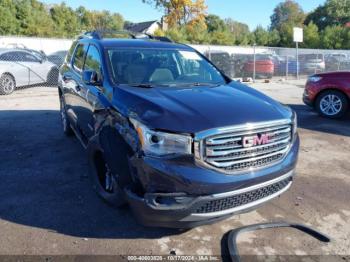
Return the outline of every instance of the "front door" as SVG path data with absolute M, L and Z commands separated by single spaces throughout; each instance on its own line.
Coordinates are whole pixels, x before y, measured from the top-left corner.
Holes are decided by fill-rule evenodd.
M 101 106 L 100 106 L 98 97 L 101 96 L 101 87 L 87 84 L 83 82 L 83 88 L 85 96 L 85 100 L 84 107 L 82 111 L 82 115 L 80 116 L 81 122 L 81 127 L 85 135 L 88 139 L 94 135 L 94 126 L 95 122 L 94 115 L 95 110 L 99 110 Z M 84 66 L 84 70 L 95 71 L 97 74 L 98 78 L 102 83 L 102 77 L 101 56 L 98 49 L 93 45 L 90 44 L 85 60 Z

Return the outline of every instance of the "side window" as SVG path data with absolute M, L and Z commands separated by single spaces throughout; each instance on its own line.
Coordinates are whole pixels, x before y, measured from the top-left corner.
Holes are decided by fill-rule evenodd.
M 101 68 L 101 59 L 100 54 L 98 50 L 95 46 L 91 45 L 90 44 L 86 57 L 85 61 L 84 70 L 91 70 L 96 71 L 99 77 L 103 76 L 102 75 Z
M 73 54 L 73 53 L 77 44 L 77 41 L 74 41 L 67 54 L 66 58 L 66 62 L 70 63 L 69 62 L 71 61 Z
M 26 62 L 39 62 L 39 59 L 34 56 L 33 55 L 28 53 L 22 52 L 23 61 Z
M 0 56 L 0 60 L 3 61 L 15 61 L 16 59 L 14 52 L 7 52 L 9 53 L 5 53 Z
M 73 68 L 78 71 L 81 72 L 83 68 L 84 63 L 84 59 L 87 47 L 86 45 L 80 44 L 79 45 L 76 50 L 74 55 L 73 62 Z
M 24 57 L 22 53 L 23 52 L 8 52 L 6 53 L 1 55 L 0 60 L 5 61 L 11 61 L 22 62 L 24 61 Z

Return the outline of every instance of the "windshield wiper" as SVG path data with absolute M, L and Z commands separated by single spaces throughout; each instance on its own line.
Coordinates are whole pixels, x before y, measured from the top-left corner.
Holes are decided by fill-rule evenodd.
M 145 84 L 141 83 L 139 84 L 131 84 L 130 86 L 134 87 L 147 88 L 152 88 L 155 86 L 151 84 Z
M 196 83 L 192 83 L 189 85 L 196 86 L 218 86 L 222 84 L 221 82 L 219 83 L 206 83 L 194 82 Z

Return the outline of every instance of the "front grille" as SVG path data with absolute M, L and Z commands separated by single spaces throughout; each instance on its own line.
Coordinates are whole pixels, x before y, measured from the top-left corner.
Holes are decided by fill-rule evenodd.
M 233 173 L 239 171 L 243 171 L 255 169 L 267 166 L 276 163 L 284 157 L 288 150 L 292 139 L 292 128 L 291 124 L 280 124 L 278 125 L 261 127 L 256 129 L 252 128 L 231 132 L 227 132 L 212 134 L 204 139 L 202 143 L 201 158 L 203 161 L 217 169 L 227 172 Z
M 288 185 L 291 180 L 290 176 L 289 178 L 273 184 L 258 189 L 228 197 L 220 199 L 212 200 L 201 206 L 196 210 L 196 213 L 205 213 L 216 212 L 233 208 L 248 204 L 265 198 L 282 190 Z

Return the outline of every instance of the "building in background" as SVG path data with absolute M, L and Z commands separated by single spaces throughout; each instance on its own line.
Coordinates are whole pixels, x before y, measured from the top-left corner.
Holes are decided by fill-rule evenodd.
M 156 20 L 152 21 L 138 23 L 134 23 L 129 25 L 125 27 L 126 30 L 139 33 L 154 34 L 155 32 L 156 31 L 162 28 L 162 27 L 161 23 Z

